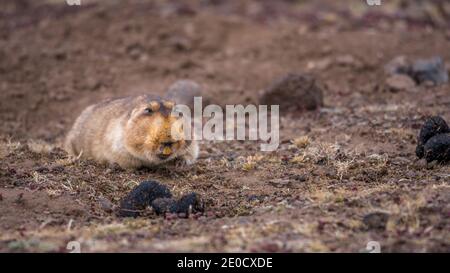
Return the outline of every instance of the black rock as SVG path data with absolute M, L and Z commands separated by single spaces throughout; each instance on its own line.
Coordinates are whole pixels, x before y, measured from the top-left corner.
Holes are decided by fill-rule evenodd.
M 431 138 L 436 135 L 444 133 L 449 133 L 450 129 L 444 119 L 439 116 L 434 116 L 426 120 L 426 121 L 422 127 L 419 134 L 418 139 L 418 143 L 416 149 L 416 154 L 419 158 L 423 158 L 424 156 L 424 146 L 430 138 Z
M 424 155 L 427 162 L 437 161 L 441 163 L 450 162 L 450 133 L 446 133 L 444 134 L 439 134 L 434 136 L 427 141 L 424 147 Z
M 207 105 L 211 103 L 210 97 L 199 84 L 194 81 L 188 80 L 178 80 L 171 85 L 168 89 L 164 97 L 176 103 L 176 104 L 187 105 L 192 110 L 194 106 L 194 97 L 201 97 L 203 105 Z
M 437 85 L 447 83 L 448 81 L 448 72 L 444 64 L 443 60 L 439 57 L 435 57 L 430 59 L 418 60 L 415 62 L 413 64 L 410 71 L 410 75 L 418 84 L 423 83 L 428 81 L 433 83 Z
M 155 181 L 144 181 L 139 185 L 134 188 L 130 193 L 121 200 L 120 207 L 118 214 L 122 217 L 136 217 L 140 215 L 141 211 L 151 204 L 155 199 L 160 198 L 171 198 L 172 196 L 169 189 L 164 185 L 162 185 Z
M 204 208 L 203 203 L 199 197 L 197 193 L 190 193 L 185 195 L 178 200 L 171 198 L 161 198 L 157 199 L 152 202 L 152 207 L 157 214 L 163 214 L 167 212 L 172 213 L 183 213 L 187 215 L 191 212 L 203 212 Z
M 441 57 L 435 57 L 428 59 L 420 59 L 413 62 L 404 57 L 405 56 L 401 56 L 394 59 L 385 66 L 385 71 L 390 75 L 402 74 L 407 75 L 413 79 L 418 85 L 425 82 L 431 82 L 436 85 L 447 83 L 449 79 L 448 72 L 443 61 Z
M 314 77 L 306 74 L 296 74 L 290 73 L 278 79 L 274 82 L 265 90 L 264 90 L 259 99 L 259 104 L 270 105 L 279 105 L 282 111 L 297 110 L 314 110 L 322 106 L 323 106 L 323 92 L 322 88 L 318 86 Z

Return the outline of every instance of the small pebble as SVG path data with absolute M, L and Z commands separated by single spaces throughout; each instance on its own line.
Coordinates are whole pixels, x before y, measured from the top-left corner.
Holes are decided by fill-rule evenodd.
M 100 207 L 106 212 L 112 212 L 113 210 L 113 205 L 111 201 L 103 197 L 99 197 L 98 200 Z
M 393 75 L 386 79 L 386 86 L 389 90 L 390 91 L 396 92 L 401 91 L 408 91 L 413 89 L 416 87 L 416 83 L 409 76 L 405 75 L 397 74 L 399 75 Z
M 422 159 L 418 160 L 415 164 L 416 169 L 423 169 L 427 168 L 427 161 L 425 159 Z

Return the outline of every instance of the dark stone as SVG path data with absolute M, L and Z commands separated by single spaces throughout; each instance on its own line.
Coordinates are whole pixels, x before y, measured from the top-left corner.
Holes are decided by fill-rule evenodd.
M 185 195 L 178 200 L 171 198 L 161 198 L 157 199 L 152 202 L 152 207 L 158 215 L 166 213 L 174 213 L 178 214 L 183 213 L 189 216 L 189 213 L 202 212 L 204 211 L 204 207 L 203 203 L 199 197 L 197 193 L 190 193 Z
M 171 198 L 172 196 L 169 189 L 164 185 L 159 184 L 158 182 L 152 181 L 145 181 L 133 189 L 130 193 L 121 200 L 120 204 L 120 208 L 118 214 L 122 217 L 136 217 L 140 215 L 141 211 L 151 204 L 155 199 L 160 198 Z
M 419 158 L 423 158 L 424 156 L 424 146 L 430 138 L 431 138 L 436 135 L 444 133 L 449 133 L 450 129 L 444 119 L 439 116 L 434 116 L 425 121 L 425 122 L 420 131 L 418 138 L 418 143 L 416 149 L 416 154 Z
M 413 64 L 411 68 L 410 75 L 418 84 L 423 83 L 428 81 L 433 83 L 437 85 L 447 83 L 448 81 L 448 72 L 441 57 L 435 57 L 430 59 L 418 60 Z
M 314 77 L 310 75 L 296 74 L 291 73 L 278 79 L 265 90 L 260 97 L 259 103 L 265 105 L 279 105 L 282 112 L 283 111 L 288 111 L 292 110 L 297 111 L 310 110 L 314 110 L 322 106 L 323 106 L 323 90 L 317 85 Z
M 194 81 L 188 80 L 179 80 L 170 85 L 164 97 L 169 100 L 173 101 L 177 104 L 186 105 L 192 110 L 194 106 L 194 97 L 202 97 L 202 105 L 206 105 L 210 104 L 210 100 L 200 85 Z
M 424 147 L 424 153 L 425 159 L 429 162 L 435 161 L 442 163 L 446 162 L 450 162 L 450 133 L 446 133 L 444 134 L 439 134 L 434 136 L 427 141 Z
M 435 57 L 428 59 L 420 59 L 412 62 L 405 57 L 401 56 L 394 59 L 385 66 L 385 71 L 390 75 L 403 74 L 407 75 L 413 79 L 417 84 L 421 84 L 426 82 L 430 82 L 436 85 L 447 83 L 449 79 L 448 72 L 443 61 L 441 57 Z

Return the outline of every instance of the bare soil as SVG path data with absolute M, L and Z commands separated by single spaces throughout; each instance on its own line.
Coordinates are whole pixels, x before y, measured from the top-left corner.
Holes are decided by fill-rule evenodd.
M 369 7 L 362 1 L 188 1 L 82 1 L 81 7 L 69 6 L 61 1 L 4 0 L 0 13 L 0 252 L 65 252 L 68 241 L 79 241 L 83 252 L 187 251 L 304 252 L 316 251 L 357 252 L 364 250 L 368 241 L 379 241 L 382 252 L 450 252 L 450 166 L 421 162 L 415 155 L 416 137 L 422 123 L 431 115 L 440 115 L 450 122 L 450 87 L 424 85 L 393 92 L 385 85 L 384 65 L 401 54 L 413 59 L 440 56 L 450 64 L 450 38 L 448 18 L 416 12 L 417 6 L 400 8 L 399 1 L 383 1 L 382 7 Z M 272 152 L 261 152 L 257 141 L 203 142 L 199 161 L 191 168 L 180 169 L 170 165 L 152 169 L 130 170 L 102 166 L 87 160 L 71 159 L 59 146 L 74 120 L 85 107 L 102 99 L 144 93 L 163 94 L 169 85 L 179 79 L 191 79 L 201 84 L 216 104 L 258 104 L 258 94 L 277 78 L 292 73 L 310 73 L 324 86 L 325 106 L 319 110 L 291 113 L 282 112 L 279 150 Z M 163 182 L 178 196 L 193 191 L 199 193 L 206 202 L 206 214 L 186 219 L 156 216 L 151 210 L 145 217 L 133 219 L 119 218 L 111 211 L 128 192 L 140 182 L 149 179 Z

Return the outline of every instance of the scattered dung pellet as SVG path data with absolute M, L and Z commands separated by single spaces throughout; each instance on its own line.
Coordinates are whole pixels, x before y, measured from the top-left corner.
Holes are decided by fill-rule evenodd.
M 160 198 L 153 201 L 151 205 L 154 210 L 157 214 L 171 213 L 178 214 L 183 213 L 187 215 L 191 213 L 200 212 L 204 212 L 204 207 L 203 203 L 199 197 L 197 193 L 190 193 L 185 195 L 178 200 L 171 198 Z
M 173 210 L 177 212 L 178 213 L 185 213 L 196 212 L 200 211 L 201 213 L 204 209 L 204 206 L 202 201 L 197 193 L 189 193 L 180 198 L 176 204 L 175 207 L 170 208 Z
M 424 155 L 427 162 L 437 161 L 438 163 L 450 162 L 450 133 L 446 133 L 444 134 L 439 134 L 434 136 L 427 141 L 424 147 Z
M 424 156 L 424 146 L 427 142 L 430 139 L 434 136 L 439 134 L 448 133 L 450 132 L 450 129 L 446 122 L 442 117 L 438 116 L 434 116 L 425 121 L 425 122 L 420 131 L 418 138 L 418 143 L 416 149 L 416 154 L 419 158 L 423 158 Z
M 153 201 L 151 205 L 156 214 L 160 215 L 165 213 L 170 212 L 170 208 L 177 202 L 175 199 L 171 198 L 158 198 Z
M 160 198 L 171 198 L 172 196 L 169 189 L 164 185 L 159 184 L 158 182 L 152 181 L 144 181 L 139 185 L 132 190 L 128 195 L 123 198 L 120 204 L 120 208 L 118 214 L 123 217 L 135 217 L 139 216 L 141 211 L 151 204 L 155 199 Z

